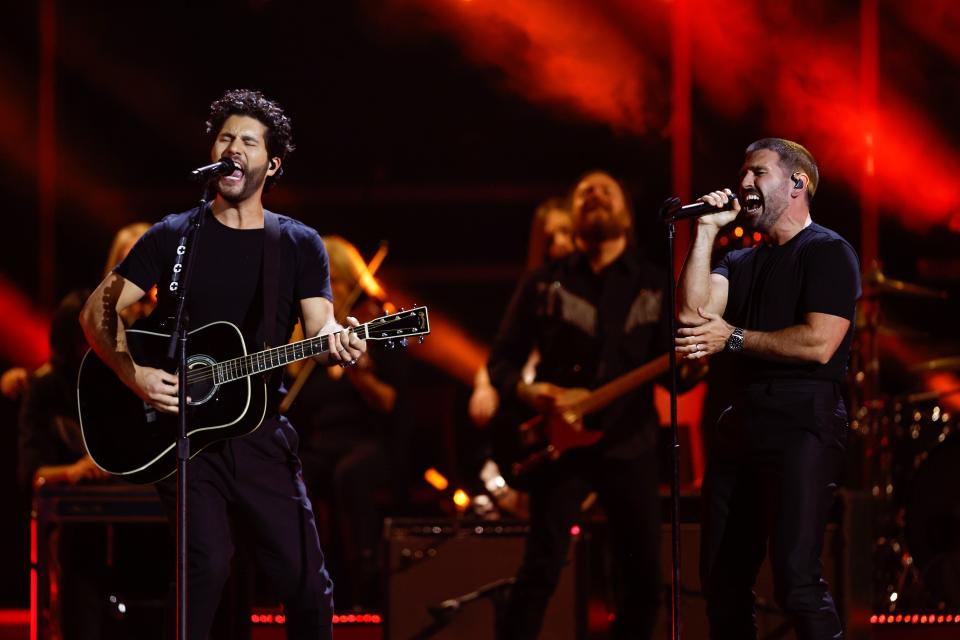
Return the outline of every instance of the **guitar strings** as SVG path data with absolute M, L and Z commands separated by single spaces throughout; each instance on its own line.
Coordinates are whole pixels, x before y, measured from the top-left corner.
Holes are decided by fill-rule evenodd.
M 256 373 L 261 371 L 248 371 L 257 359 L 269 356 L 271 359 L 283 349 L 285 356 L 289 355 L 286 351 L 291 350 L 294 357 L 293 361 L 320 354 L 327 350 L 326 339 L 331 334 L 327 334 L 253 354 L 248 355 L 207 366 L 198 371 L 194 371 L 192 377 L 188 371 L 188 383 L 200 382 L 216 376 L 217 366 L 224 372 L 229 369 L 240 373 L 234 377 L 229 376 L 224 382 L 230 381 Z M 372 321 L 363 325 L 348 328 L 351 333 L 356 333 L 361 329 L 366 328 L 369 337 L 369 325 L 376 323 L 376 327 L 387 326 L 411 316 L 420 316 L 414 310 L 405 314 L 400 314 Z M 320 351 L 307 355 L 296 357 L 296 346 L 320 341 Z M 277 364 L 262 370 L 275 368 L 283 365 Z M 314 345 L 310 344 L 312 350 Z M 303 348 L 300 353 L 304 353 Z
M 275 348 L 206 366 L 188 373 L 188 384 L 200 382 L 217 377 L 218 367 L 224 382 L 235 380 L 249 375 L 281 366 L 282 364 L 272 365 L 260 370 L 258 360 L 272 362 L 276 356 L 279 360 L 282 351 L 283 357 L 295 356 L 289 362 L 320 354 L 328 350 L 326 342 L 328 336 L 324 335 Z M 297 346 L 301 346 L 300 354 L 306 354 L 306 346 L 309 342 L 309 348 L 313 353 L 297 357 Z M 320 349 L 314 352 L 315 342 L 319 342 Z M 254 367 L 259 370 L 254 371 Z
M 232 380 L 259 372 L 252 370 L 258 360 L 273 361 L 275 357 L 279 358 L 282 350 L 284 356 L 297 355 L 297 346 L 301 346 L 300 353 L 306 353 L 307 349 L 314 351 L 315 345 L 319 342 L 319 350 L 297 359 L 318 355 L 328 350 L 327 343 L 328 336 L 324 335 L 275 348 L 202 367 L 201 369 L 188 372 L 187 378 L 188 384 L 200 382 L 216 377 L 218 366 L 223 375 L 219 377 Z M 263 371 L 283 365 L 278 364 L 268 367 Z M 233 378 L 232 373 L 239 374 Z M 305 346 L 309 343 L 309 347 Z
M 269 357 L 272 362 L 274 355 L 278 356 L 282 350 L 285 357 L 292 354 L 294 358 L 290 362 L 321 354 L 328 350 L 327 341 L 328 336 L 333 334 L 327 334 L 286 345 L 202 367 L 200 370 L 187 371 L 187 384 L 193 384 L 216 378 L 218 369 L 226 376 L 221 375 L 222 383 L 231 381 L 284 365 L 281 364 L 273 365 L 261 370 L 253 371 L 252 367 L 258 359 Z M 348 328 L 350 332 L 355 334 L 361 329 L 366 328 L 369 337 L 369 325 L 376 323 L 377 328 L 387 326 L 405 318 L 406 314 L 397 314 L 392 317 L 384 318 L 380 323 L 375 320 L 360 326 Z M 316 342 L 319 342 L 320 350 L 314 353 L 296 358 L 296 347 L 301 344 L 301 353 L 305 353 L 304 344 L 309 343 L 312 351 Z

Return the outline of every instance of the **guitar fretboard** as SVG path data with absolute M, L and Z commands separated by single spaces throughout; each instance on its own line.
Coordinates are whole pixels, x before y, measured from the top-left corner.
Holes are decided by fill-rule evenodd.
M 663 354 L 655 359 L 615 379 L 592 391 L 590 395 L 577 406 L 581 416 L 590 414 L 604 408 L 623 395 L 655 379 L 667 371 L 670 365 L 669 359 L 671 354 Z M 672 354 L 679 363 L 683 359 L 681 354 Z
M 222 384 L 284 366 L 290 363 L 324 353 L 328 350 L 328 335 L 322 335 L 293 343 L 217 363 L 213 367 L 213 384 Z M 369 338 L 368 323 L 358 326 L 349 328 L 350 333 L 357 334 L 362 341 Z M 188 382 L 194 382 L 211 374 L 208 367 L 196 372 L 196 380 L 188 376 Z

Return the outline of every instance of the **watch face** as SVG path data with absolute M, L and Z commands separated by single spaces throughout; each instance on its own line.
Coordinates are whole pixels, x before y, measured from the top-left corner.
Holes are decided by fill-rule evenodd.
M 736 352 L 741 351 L 743 342 L 742 330 L 737 327 L 728 339 L 725 346 L 727 351 Z

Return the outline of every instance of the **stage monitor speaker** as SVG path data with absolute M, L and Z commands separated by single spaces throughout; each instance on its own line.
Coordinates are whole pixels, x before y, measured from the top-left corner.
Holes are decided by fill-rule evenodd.
M 385 640 L 410 640 L 420 638 L 443 640 L 494 640 L 497 615 L 521 562 L 528 525 L 524 523 L 493 521 L 467 522 L 421 519 L 394 519 L 385 521 L 385 538 L 388 575 L 386 587 Z M 585 597 L 578 580 L 584 561 L 582 534 L 574 537 L 559 584 L 546 614 L 541 640 L 579 640 L 585 636 Z

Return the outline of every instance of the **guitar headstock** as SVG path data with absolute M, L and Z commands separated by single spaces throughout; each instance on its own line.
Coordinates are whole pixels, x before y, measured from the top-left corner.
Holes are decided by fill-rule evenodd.
M 408 310 L 404 310 L 378 318 L 366 323 L 367 340 L 379 340 L 386 341 L 386 347 L 391 349 L 397 346 L 406 347 L 409 337 L 420 336 L 420 343 L 430 331 L 428 313 L 425 305 Z

